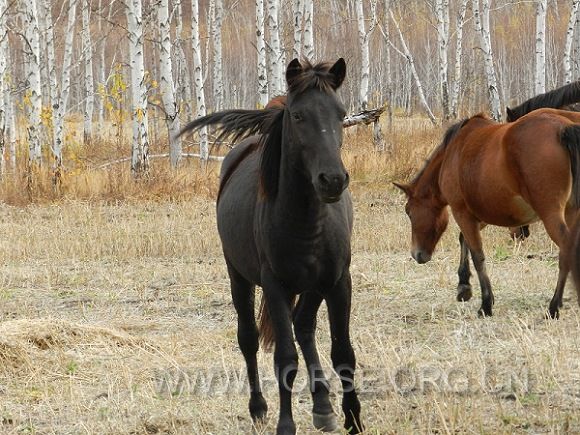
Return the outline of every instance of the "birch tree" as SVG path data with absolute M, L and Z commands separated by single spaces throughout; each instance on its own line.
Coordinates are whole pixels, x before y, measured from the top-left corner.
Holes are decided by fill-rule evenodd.
M 260 107 L 265 107 L 269 100 L 266 61 L 266 49 L 264 31 L 264 0 L 256 0 L 256 33 L 257 37 L 256 41 L 257 59 L 258 90 L 259 102 Z
M 40 43 L 40 35 L 36 0 L 24 0 L 25 7 L 23 12 L 25 32 L 24 36 L 25 40 L 26 54 L 26 76 L 28 89 L 26 93 L 27 99 L 26 103 L 28 119 L 28 123 L 27 127 L 29 146 L 29 162 L 31 166 L 40 166 L 42 161 L 41 146 L 39 131 L 41 123 L 42 98 L 41 89 Z
M 183 14 L 182 0 L 174 0 L 176 33 L 175 56 L 178 74 L 177 77 L 176 84 L 178 100 L 178 107 L 185 109 L 185 112 L 188 119 L 193 119 L 193 114 L 190 99 L 193 94 L 192 93 L 191 83 L 189 70 L 184 48 Z
M 94 89 L 93 66 L 92 61 L 93 55 L 93 51 L 90 30 L 90 7 L 89 0 L 82 0 L 82 40 L 84 63 L 85 68 L 84 83 L 85 109 L 84 107 L 84 132 L 83 136 L 85 145 L 90 142 L 92 135 L 92 123 L 94 108 Z
M 270 79 L 270 94 L 273 96 L 280 95 L 284 92 L 283 87 L 283 69 L 281 60 L 282 56 L 278 20 L 279 4 L 279 0 L 267 0 L 267 10 L 269 42 L 268 71 Z
M 461 83 L 462 58 L 463 48 L 463 28 L 464 26 L 468 0 L 461 0 L 457 17 L 456 26 L 456 40 L 455 55 L 454 78 L 453 86 L 450 97 L 450 113 L 453 118 L 458 118 L 458 106 Z
M 547 4 L 547 0 L 537 0 L 536 19 L 536 40 L 535 73 L 535 93 L 540 94 L 545 92 L 546 70 L 546 66 L 545 62 L 546 56 L 546 26 Z
M 214 109 L 220 111 L 223 107 L 224 91 L 222 57 L 222 27 L 224 10 L 223 9 L 223 0 L 211 0 L 213 13 L 212 30 L 211 28 L 213 43 L 213 89 Z
M 5 161 L 5 149 L 6 117 L 7 110 L 6 106 L 5 95 L 6 83 L 8 78 L 7 75 L 8 67 L 6 58 L 8 49 L 8 31 L 6 22 L 7 10 L 7 4 L 6 0 L 0 0 L 0 177 L 5 171 L 4 163 Z
M 580 4 L 580 0 L 573 0 L 572 3 L 571 11 L 567 27 L 563 59 L 564 79 L 565 84 L 572 83 L 572 68 L 571 61 L 572 47 L 574 39 L 574 31 L 577 19 L 578 13 L 578 9 Z
M 196 101 L 196 116 L 201 117 L 206 115 L 206 111 L 203 78 L 203 66 L 201 56 L 201 50 L 199 26 L 199 7 L 198 0 L 192 0 L 192 10 L 191 14 L 192 28 L 192 41 L 193 55 L 194 81 Z M 200 158 L 203 166 L 209 158 L 207 127 L 200 129 Z
M 472 0 L 472 5 L 476 31 L 480 37 L 481 45 L 481 50 L 483 51 L 485 72 L 488 88 L 488 95 L 491 114 L 496 121 L 501 121 L 502 117 L 500 98 L 499 94 L 491 44 L 490 25 L 489 16 L 490 18 L 490 0 L 482 0 L 482 11 L 480 14 L 480 0 Z
M 125 9 L 127 18 L 129 42 L 129 53 L 131 77 L 132 110 L 133 128 L 131 168 L 133 174 L 137 175 L 148 170 L 149 164 L 149 150 L 148 127 L 147 104 L 147 89 L 145 83 L 142 8 L 141 0 L 127 0 Z
M 359 104 L 362 110 L 366 110 L 368 103 L 369 82 L 370 70 L 369 47 L 369 41 L 370 31 L 368 34 L 365 28 L 365 19 L 363 7 L 363 0 L 356 0 L 355 4 L 358 28 L 358 32 L 361 55 L 361 77 L 359 91 Z
M 449 0 L 435 0 L 435 8 L 437 24 L 438 55 L 439 59 L 439 85 L 444 119 L 449 119 L 450 115 L 449 87 L 448 74 L 448 61 L 449 31 Z
M 314 18 L 314 5 L 313 0 L 304 0 L 304 31 L 303 35 L 304 47 L 303 53 L 307 60 L 313 61 L 315 57 L 314 36 L 314 26 L 313 22 Z
M 302 33 L 303 11 L 303 4 L 302 0 L 293 0 L 293 34 L 294 38 L 293 53 L 293 58 L 300 59 L 302 51 Z

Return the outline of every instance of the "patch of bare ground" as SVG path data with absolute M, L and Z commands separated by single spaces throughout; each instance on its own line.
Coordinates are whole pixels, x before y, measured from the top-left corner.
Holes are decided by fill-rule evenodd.
M 115 434 L 192 433 L 274 433 L 277 413 L 277 396 L 271 354 L 258 354 L 270 414 L 265 426 L 253 428 L 248 414 L 244 363 L 236 341 L 236 321 L 214 221 L 214 203 L 207 199 L 195 199 L 177 204 L 148 202 L 119 205 L 99 205 L 77 202 L 21 208 L 3 207 L 0 212 L 0 433 L 82 433 Z M 352 336 L 356 351 L 364 420 L 370 433 L 580 433 L 580 337 L 580 314 L 571 286 L 560 321 L 545 321 L 543 316 L 556 282 L 558 253 L 540 225 L 532 226 L 532 237 L 523 244 L 514 244 L 504 229 L 487 228 L 484 236 L 496 301 L 494 318 L 478 319 L 479 286 L 473 277 L 475 299 L 467 303 L 455 303 L 456 270 L 458 258 L 457 227 L 451 225 L 432 261 L 420 267 L 408 257 L 409 224 L 402 210 L 403 198 L 393 190 L 378 190 L 371 182 L 354 185 L 356 212 L 352 270 L 354 285 Z M 310 414 L 311 404 L 302 359 L 293 402 L 299 433 L 313 433 Z M 319 350 L 330 375 L 329 341 L 325 310 L 321 311 L 318 329 Z M 332 376 L 334 409 L 340 410 L 339 381 Z

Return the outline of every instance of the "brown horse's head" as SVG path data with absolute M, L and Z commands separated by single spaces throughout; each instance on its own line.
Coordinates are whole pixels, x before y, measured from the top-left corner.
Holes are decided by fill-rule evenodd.
M 407 201 L 405 210 L 411 222 L 412 232 L 412 239 L 411 256 L 420 264 L 424 264 L 430 260 L 437 244 L 447 227 L 449 218 L 447 208 L 435 195 L 427 193 L 419 193 L 414 185 L 393 183 L 407 195 Z

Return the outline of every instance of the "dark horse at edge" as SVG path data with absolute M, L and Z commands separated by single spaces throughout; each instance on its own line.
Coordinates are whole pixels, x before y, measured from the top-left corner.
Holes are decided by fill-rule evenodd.
M 280 407 L 277 434 L 294 434 L 297 430 L 292 416 L 291 395 L 298 364 L 293 328 L 307 365 L 313 402 L 313 423 L 316 428 L 328 431 L 336 430 L 336 419 L 329 398 L 329 384 L 323 373 L 315 343 L 316 315 L 323 300 L 328 308 L 332 342 L 331 355 L 333 366 L 340 378 L 343 390 L 342 408 L 345 417 L 344 428 L 352 434 L 364 430 L 360 418 L 360 405 L 354 385 L 355 357 L 349 334 L 349 324 L 351 305 L 350 247 L 353 216 L 351 199 L 348 191 L 349 177 L 340 156 L 345 109 L 336 93 L 346 76 L 346 64 L 342 58 L 333 64 L 303 65 L 295 58 L 286 69 L 288 91 L 286 104 L 277 104 L 261 110 L 232 110 L 215 113 L 192 121 L 180 133 L 190 132 L 211 124 L 221 128 L 218 141 L 231 134 L 235 141 L 252 134 L 259 134 L 242 141 L 227 155 L 222 165 L 217 206 L 217 224 L 230 279 L 233 302 L 238 316 L 238 342 L 246 362 L 251 392 L 249 410 L 254 422 L 263 419 L 267 412 L 267 404 L 261 392 L 256 357 L 259 346 L 259 331 L 254 314 L 255 286 L 262 286 L 265 303 L 260 330 L 271 328 L 275 344 L 274 363 L 279 385 Z

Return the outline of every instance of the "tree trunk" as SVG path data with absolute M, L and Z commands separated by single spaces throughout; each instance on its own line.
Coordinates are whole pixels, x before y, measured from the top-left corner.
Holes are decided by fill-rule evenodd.
M 268 72 L 270 79 L 270 95 L 274 96 L 281 95 L 284 93 L 282 69 L 282 53 L 280 40 L 278 20 L 279 0 L 267 0 L 267 17 L 269 40 Z
M 25 0 L 26 7 L 24 12 L 25 26 L 26 68 L 26 76 L 28 85 L 26 106 L 27 108 L 28 124 L 27 128 L 29 144 L 29 162 L 31 166 L 40 166 L 42 161 L 41 144 L 39 130 L 41 123 L 42 100 L 41 89 L 40 45 L 40 35 L 38 19 L 38 12 L 36 0 Z
M 546 60 L 546 26 L 547 4 L 547 0 L 540 0 L 537 2 L 536 17 L 536 45 L 535 68 L 535 93 L 540 94 L 545 93 L 546 69 L 545 58 Z
M 359 105 L 362 110 L 366 110 L 368 105 L 369 82 L 370 70 L 369 47 L 369 34 L 367 34 L 365 27 L 365 20 L 363 8 L 363 0 L 356 0 L 356 11 L 358 28 L 359 42 L 361 53 L 361 77 L 359 91 Z
M 264 0 L 256 0 L 256 32 L 257 38 L 256 42 L 257 56 L 258 90 L 259 100 L 259 107 L 264 108 L 269 100 L 266 61 L 266 51 L 264 31 Z
M 171 50 L 172 45 L 170 33 L 169 0 L 160 0 L 157 6 L 158 23 L 161 42 L 160 47 L 160 91 L 165 111 L 165 115 L 169 136 L 170 160 L 172 167 L 176 168 L 181 158 L 181 140 L 177 136 L 180 130 L 180 124 L 175 96 L 175 91 L 173 77 Z
M 90 143 L 92 135 L 92 121 L 94 109 L 94 89 L 93 66 L 92 62 L 93 52 L 90 30 L 90 9 L 89 0 L 82 0 L 82 40 L 84 63 L 85 68 L 84 83 L 85 108 L 84 113 L 84 132 L 83 137 L 85 145 L 86 144 Z
M 455 56 L 454 79 L 452 91 L 450 98 L 451 104 L 450 111 L 451 115 L 455 120 L 458 116 L 458 110 L 459 96 L 461 84 L 462 55 L 463 49 L 463 29 L 465 21 L 468 0 L 461 0 L 460 8 L 459 8 L 456 25 L 456 43 Z
M 563 58 L 564 78 L 564 83 L 568 84 L 572 82 L 572 68 L 571 61 L 572 47 L 574 39 L 574 31 L 577 19 L 578 13 L 578 9 L 580 4 L 580 0 L 573 0 L 571 10 L 570 17 L 568 23 L 566 35 L 565 46 Z
M 175 0 L 174 3 L 175 9 L 176 31 L 175 57 L 178 70 L 178 74 L 176 82 L 178 105 L 181 109 L 185 109 L 185 112 L 187 119 L 193 119 L 193 114 L 192 107 L 190 102 L 193 94 L 192 92 L 190 75 L 187 59 L 185 55 L 183 33 L 183 15 L 182 0 Z
M 192 13 L 191 17 L 192 25 L 192 40 L 193 52 L 194 74 L 194 82 L 196 98 L 196 116 L 201 117 L 206 115 L 203 75 L 203 66 L 201 56 L 201 51 L 199 25 L 199 9 L 198 0 L 192 0 Z M 205 127 L 200 130 L 200 158 L 203 167 L 206 163 L 209 156 L 207 127 Z
M 473 0 L 472 3 L 475 24 L 477 32 L 480 36 L 481 43 L 484 56 L 484 63 L 487 83 L 488 85 L 488 94 L 491 116 L 497 121 L 501 121 L 502 117 L 500 98 L 498 89 L 496 72 L 495 71 L 491 41 L 489 20 L 490 6 L 490 0 L 482 0 L 483 9 L 483 13 L 480 15 L 479 0 Z
M 213 42 L 213 88 L 214 110 L 218 111 L 223 108 L 224 91 L 222 59 L 222 34 L 223 12 L 223 0 L 211 0 L 213 13 L 213 17 L 211 29 Z
M 314 5 L 313 0 L 304 0 L 304 34 L 303 32 L 304 49 L 303 51 L 304 57 L 310 61 L 314 61 L 315 56 L 314 39 L 314 27 L 313 22 L 314 16 Z
M 144 52 L 143 37 L 142 5 L 141 0 L 127 0 L 126 6 L 126 11 L 128 27 L 129 45 L 129 53 L 131 76 L 132 110 L 133 128 L 131 170 L 134 176 L 140 175 L 148 170 L 149 166 L 149 150 L 148 127 L 147 104 L 147 89 L 145 83 Z
M 450 116 L 449 85 L 448 76 L 448 58 L 449 36 L 449 0 L 436 0 L 435 4 L 437 23 L 437 34 L 438 46 L 439 68 L 440 95 L 443 112 L 443 119 L 448 120 Z
M 7 57 L 8 45 L 8 30 L 6 22 L 7 8 L 6 0 L 0 0 L 0 179 L 5 171 L 4 161 L 5 163 L 6 126 L 7 103 L 5 99 L 5 95 L 7 87 L 8 71 Z
M 294 33 L 293 58 L 300 59 L 302 50 L 302 33 L 303 11 L 304 6 L 302 0 L 293 0 L 293 13 Z

